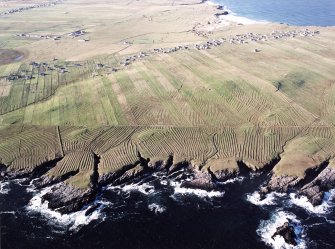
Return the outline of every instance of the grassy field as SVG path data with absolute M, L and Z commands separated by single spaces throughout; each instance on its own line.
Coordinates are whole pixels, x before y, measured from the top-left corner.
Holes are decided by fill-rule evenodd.
M 253 169 L 261 168 L 279 155 L 282 159 L 275 169 L 276 173 L 302 176 L 308 168 L 316 167 L 325 161 L 335 157 L 335 69 L 334 28 L 320 28 L 320 35 L 312 37 L 299 37 L 267 42 L 250 42 L 246 44 L 226 44 L 206 50 L 193 50 L 193 44 L 207 40 L 194 34 L 191 29 L 200 22 L 203 30 L 209 29 L 216 9 L 208 5 L 182 5 L 178 0 L 174 5 L 167 1 L 160 1 L 154 4 L 148 1 L 126 3 L 118 1 L 111 5 L 101 1 L 93 3 L 88 8 L 79 1 L 71 0 L 58 5 L 14 14 L 5 18 L 0 17 L 1 34 L 0 39 L 0 48 L 13 49 L 25 52 L 26 58 L 19 62 L 0 65 L 0 161 L 11 170 L 31 171 L 40 164 L 59 158 L 58 164 L 47 174 L 55 178 L 70 175 L 68 182 L 79 187 L 87 186 L 93 171 L 96 156 L 100 158 L 99 169 L 100 176 L 117 171 L 124 166 L 136 164 L 139 153 L 153 162 L 166 160 L 172 155 L 175 163 L 190 161 L 197 167 L 210 167 L 213 171 L 224 168 L 235 169 L 238 161 L 243 161 Z M 211 38 L 228 37 L 247 32 L 257 32 L 270 33 L 273 29 L 292 30 L 297 28 L 284 25 L 264 24 L 260 25 L 244 25 L 216 26 Z M 139 52 L 161 47 L 173 47 L 182 44 L 190 44 L 192 49 L 166 54 L 151 54 L 125 67 L 118 64 L 127 57 Z M 62 36 L 59 40 L 14 35 L 18 33 Z M 73 38 L 67 34 L 82 29 L 88 32 L 83 37 Z M 84 37 L 91 41 L 77 42 Z M 36 23 L 41 18 L 45 18 L 46 22 Z M 112 72 L 111 68 L 118 68 L 118 72 Z M 21 77 L 9 80 L 12 75 Z M 255 48 L 261 49 L 259 53 L 254 52 Z M 22 20 L 28 20 L 20 27 Z M 88 12 L 83 15 L 84 7 Z
M 226 45 L 205 51 L 182 51 L 171 54 L 158 54 L 143 59 L 115 73 L 106 74 L 104 69 L 96 69 L 94 60 L 77 63 L 64 62 L 48 63 L 48 66 L 33 67 L 26 64 L 2 66 L 3 72 L 15 72 L 20 75 L 24 71 L 29 71 L 30 80 L 20 79 L 4 83 L 11 91 L 1 98 L 1 116 L 3 125 L 18 124 L 41 125 L 63 125 L 86 126 L 113 125 L 198 127 L 220 127 L 245 125 L 254 126 L 306 126 L 318 124 L 332 126 L 334 122 L 333 72 L 335 68 L 334 60 L 326 58 L 313 64 L 301 51 L 308 55 L 319 56 L 315 51 L 317 46 L 321 47 L 324 41 L 323 37 L 299 38 L 289 41 L 277 41 L 264 44 Z M 97 60 L 104 65 L 114 65 L 108 57 Z M 61 73 L 54 69 L 65 64 L 67 72 Z M 253 46 L 261 47 L 263 51 L 257 54 L 252 51 Z M 294 46 L 297 42 L 302 43 L 297 53 Z M 286 51 L 291 45 L 291 53 Z M 52 67 L 49 71 L 43 67 Z M 40 76 L 42 70 L 46 75 Z M 271 55 L 273 60 L 267 60 Z

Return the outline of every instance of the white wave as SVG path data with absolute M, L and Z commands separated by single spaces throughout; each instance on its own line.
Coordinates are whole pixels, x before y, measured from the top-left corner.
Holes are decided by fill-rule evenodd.
M 137 184 L 131 183 L 133 184 L 126 184 L 122 186 L 110 186 L 106 188 L 110 190 L 115 190 L 115 189 L 123 191 L 128 193 L 131 192 L 136 191 L 146 195 L 152 194 L 155 190 L 154 186 L 153 186 L 148 183 L 135 183 Z
M 34 184 L 34 180 L 32 180 L 26 188 L 26 192 L 30 193 L 34 193 L 38 191 L 38 190 Z
M 160 183 L 162 185 L 168 185 L 168 181 L 166 180 L 161 180 Z
M 208 191 L 200 189 L 187 188 L 179 186 L 176 186 L 174 189 L 174 194 L 185 195 L 189 195 L 189 194 L 198 196 L 199 197 L 207 197 L 211 198 L 216 197 L 223 197 L 225 192 L 223 191 L 217 191 L 211 190 L 213 191 Z
M 10 214 L 14 215 L 17 213 L 14 211 L 1 211 L 0 214 Z
M 237 182 L 241 182 L 246 178 L 241 176 L 240 176 L 238 177 L 234 177 L 236 178 L 229 179 L 221 183 L 221 184 L 225 184 L 223 185 Z
M 205 2 L 207 5 L 214 6 L 218 6 L 218 4 L 212 1 L 207 1 Z
M 256 24 L 262 24 L 269 23 L 266 21 L 261 21 L 255 20 L 245 17 L 239 16 L 235 14 L 232 12 L 231 12 L 227 15 L 221 15 L 219 18 L 224 21 L 227 22 L 232 22 L 241 24 L 245 25 Z
M 0 194 L 7 194 L 9 191 L 9 182 L 0 182 Z
M 28 178 L 18 178 L 20 179 L 16 179 L 10 180 L 10 181 L 19 185 L 22 186 L 22 183 L 27 181 Z
M 300 222 L 294 214 L 283 211 L 276 210 L 269 220 L 262 220 L 258 229 L 257 228 L 257 233 L 261 238 L 263 242 L 275 249 L 303 249 L 307 248 L 306 242 L 303 238 L 304 236 L 303 232 L 303 228 Z M 292 226 L 293 225 L 295 233 L 297 236 L 297 246 L 292 246 L 286 243 L 282 236 L 275 236 L 272 240 L 272 237 L 278 227 L 283 225 L 289 219 Z
M 154 212 L 156 214 L 162 213 L 166 211 L 166 207 L 160 205 L 155 203 L 150 204 L 148 206 L 149 210 Z
M 325 217 L 325 221 L 330 224 L 335 224 L 335 220 L 331 220 Z
M 147 183 L 143 183 L 139 184 L 132 184 L 126 185 L 121 189 L 127 192 L 132 191 L 137 191 L 142 193 L 146 195 L 153 193 L 155 189 L 153 188 L 155 187 Z
M 272 192 L 268 194 L 266 194 L 265 198 L 262 199 L 260 193 L 257 191 L 256 191 L 251 194 L 247 194 L 247 200 L 253 204 L 256 205 L 260 206 L 269 205 L 275 205 L 278 197 L 282 197 L 286 195 L 285 194 L 274 192 Z
M 169 182 L 170 186 L 174 187 L 179 186 L 182 184 L 179 182 L 170 180 L 172 181 Z
M 26 192 L 30 193 L 34 193 L 37 192 L 37 188 L 34 186 L 32 185 L 26 188 Z
M 102 206 L 103 203 L 99 203 L 99 200 L 93 204 L 101 204 L 99 207 L 90 214 L 86 216 L 85 213 L 92 206 L 88 206 L 81 210 L 73 213 L 67 214 L 62 214 L 56 211 L 52 210 L 48 208 L 48 202 L 42 200 L 43 195 L 51 191 L 51 187 L 47 187 L 33 197 L 30 201 L 26 208 L 30 212 L 34 212 L 42 214 L 46 218 L 50 219 L 49 221 L 59 225 L 68 226 L 70 230 L 76 230 L 80 227 L 88 224 L 92 221 L 98 219 L 104 219 L 104 218 L 101 212 Z
M 251 172 L 250 175 L 251 180 L 252 179 L 261 175 L 263 173 L 261 172 Z
M 331 212 L 334 207 L 334 205 L 333 201 L 335 198 L 335 189 L 333 189 L 328 192 L 325 193 L 323 200 L 321 204 L 317 206 L 313 206 L 306 196 L 297 196 L 296 194 L 292 193 L 290 195 L 290 201 L 295 205 L 303 208 L 309 212 L 311 213 L 320 214 L 326 214 L 330 212 Z

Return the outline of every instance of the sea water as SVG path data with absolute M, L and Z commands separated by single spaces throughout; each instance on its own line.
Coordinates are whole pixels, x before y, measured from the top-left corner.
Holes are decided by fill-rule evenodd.
M 187 188 L 182 185 L 183 181 L 188 181 L 189 174 L 182 171 L 172 176 L 162 173 L 146 176 L 118 186 L 109 185 L 102 188 L 97 198 L 80 211 L 70 214 L 62 215 L 49 209 L 41 197 L 51 188 L 38 189 L 18 181 L 3 182 L 0 194 L 1 249 L 32 249 L 57 248 L 86 249 L 96 248 L 131 249 L 185 249 L 210 248 L 214 249 L 257 248 L 291 248 L 279 235 L 272 239 L 273 232 L 289 219 L 298 237 L 296 248 L 330 249 L 335 247 L 334 190 L 328 191 L 321 206 L 326 208 L 325 212 L 310 208 L 308 202 L 291 194 L 271 193 L 261 199 L 258 191 L 260 186 L 269 179 L 269 175 L 265 173 L 255 175 L 251 174 L 224 182 L 214 191 Z M 92 207 L 96 208 L 87 213 Z
M 214 3 L 225 6 L 225 8 L 231 12 L 230 15 L 237 17 L 242 17 L 257 21 L 263 21 L 281 23 L 285 23 L 290 25 L 307 26 L 335 26 L 335 0 L 213 0 Z M 238 21 L 238 18 L 234 19 Z

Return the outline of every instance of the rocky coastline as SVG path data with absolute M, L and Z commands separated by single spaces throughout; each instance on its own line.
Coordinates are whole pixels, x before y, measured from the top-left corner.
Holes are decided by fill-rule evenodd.
M 299 196 L 306 196 L 313 206 L 317 206 L 321 204 L 324 198 L 325 192 L 326 192 L 335 187 L 335 168 L 331 166 L 327 161 L 318 167 L 311 169 L 307 171 L 304 177 L 293 176 L 283 175 L 278 176 L 273 174 L 268 182 L 262 186 L 260 191 L 263 196 L 269 193 L 274 191 L 282 193 L 295 192 Z
M 108 185 L 115 185 L 126 184 L 134 180 L 154 173 L 161 172 L 169 176 L 180 170 L 186 171 L 190 177 L 190 180 L 183 183 L 182 187 L 205 190 L 210 191 L 219 189 L 222 183 L 239 176 L 245 176 L 252 172 L 258 172 L 268 175 L 270 180 L 264 182 L 260 189 L 261 197 L 265 198 L 266 194 L 273 192 L 288 193 L 293 192 L 300 196 L 306 196 L 313 206 L 321 205 L 325 192 L 335 187 L 335 168 L 327 162 L 314 169 L 308 171 L 304 177 L 277 175 L 272 171 L 279 160 L 275 159 L 260 169 L 252 168 L 250 164 L 246 164 L 242 160 L 237 161 L 238 169 L 221 169 L 217 170 L 205 165 L 197 166 L 188 161 L 174 162 L 174 158 L 171 154 L 165 161 L 151 162 L 149 158 L 144 158 L 138 152 L 138 160 L 134 164 L 125 166 L 113 173 L 99 175 L 98 170 L 98 161 L 94 171 L 91 173 L 89 186 L 86 188 L 78 188 L 68 184 L 66 180 L 70 177 L 77 174 L 79 172 L 72 172 L 65 176 L 53 178 L 46 174 L 51 168 L 55 166 L 60 159 L 56 159 L 43 164 L 31 171 L 7 171 L 5 166 L 0 165 L 1 177 L 1 181 L 11 180 L 21 178 L 26 178 L 25 182 L 30 183 L 38 189 L 51 187 L 51 191 L 47 193 L 43 196 L 43 200 L 48 202 L 48 207 L 62 214 L 66 214 L 78 211 L 88 204 L 93 202 L 101 190 Z
M 138 152 L 138 160 L 132 164 L 127 165 L 112 173 L 99 173 L 100 158 L 95 154 L 94 169 L 90 174 L 88 187 L 79 188 L 69 183 L 68 179 L 77 175 L 80 172 L 71 172 L 61 177 L 51 177 L 47 173 L 61 161 L 62 157 L 47 162 L 42 164 L 31 171 L 8 171 L 5 165 L 0 165 L 1 182 L 17 179 L 24 179 L 25 184 L 30 185 L 39 192 L 44 193 L 41 197 L 42 203 L 47 204 L 47 208 L 62 215 L 67 215 L 84 210 L 84 215 L 87 217 L 100 208 L 99 197 L 107 187 L 118 187 L 133 184 L 153 175 L 158 174 L 181 183 L 179 187 L 184 190 L 192 191 L 225 192 L 223 186 L 228 182 L 237 178 L 252 177 L 252 175 L 263 175 L 265 180 L 259 187 L 260 202 L 273 192 L 286 193 L 293 193 L 299 196 L 307 197 L 310 203 L 315 207 L 322 204 L 326 192 L 335 187 L 335 168 L 332 161 L 326 161 L 314 168 L 306 170 L 305 176 L 301 177 L 276 174 L 274 169 L 281 159 L 276 158 L 261 167 L 255 165 L 248 160 L 233 158 L 215 161 L 211 159 L 201 163 L 191 160 L 180 160 L 171 155 L 161 160 L 146 158 Z M 271 238 L 274 242 L 277 236 L 282 237 L 287 245 L 296 246 L 299 242 L 300 235 L 296 233 L 293 222 L 287 219 L 287 222 L 279 224 Z M 218 167 L 215 163 L 222 164 L 226 167 Z

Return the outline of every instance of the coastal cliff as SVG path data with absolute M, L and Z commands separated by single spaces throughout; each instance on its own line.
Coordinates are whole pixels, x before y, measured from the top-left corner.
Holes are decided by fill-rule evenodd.
M 231 151 L 230 157 L 222 154 L 222 150 L 230 149 L 227 144 L 220 144 L 217 139 L 219 133 L 206 134 L 206 130 L 195 130 L 193 137 L 193 149 L 189 150 L 190 154 L 185 154 L 186 150 L 181 149 L 171 151 L 170 155 L 163 152 L 155 155 L 148 149 L 161 146 L 162 137 L 149 147 L 143 147 L 147 138 L 152 138 L 152 134 L 148 137 L 142 137 L 146 130 L 135 128 L 135 131 L 128 131 L 131 136 L 123 135 L 124 145 L 112 145 L 116 141 L 122 141 L 118 132 L 120 128 L 106 128 L 105 132 L 98 132 L 85 129 L 86 134 L 92 133 L 93 136 L 82 144 L 77 140 L 66 140 L 66 135 L 60 127 L 60 137 L 54 135 L 55 141 L 47 141 L 55 145 L 53 157 L 40 161 L 32 160 L 30 155 L 37 152 L 36 147 L 29 144 L 29 148 L 19 147 L 18 156 L 11 152 L 12 160 L 7 159 L 8 165 L 4 161 L 1 167 L 1 175 L 2 181 L 18 178 L 25 178 L 27 182 L 31 182 L 36 188 L 41 189 L 51 187 L 50 191 L 42 197 L 47 202 L 49 207 L 61 213 L 70 213 L 80 210 L 86 205 L 94 201 L 96 197 L 105 186 L 125 184 L 149 175 L 161 172 L 167 176 L 172 175 L 180 170 L 188 172 L 190 179 L 183 183 L 182 187 L 212 191 L 220 189 L 221 184 L 234 178 L 241 176 L 247 177 L 251 173 L 267 174 L 270 178 L 263 182 L 259 192 L 264 196 L 272 192 L 295 193 L 300 196 L 306 196 L 313 205 L 321 205 L 325 192 L 335 187 L 334 161 L 331 152 L 325 153 L 331 144 L 326 143 L 317 150 L 313 147 L 314 143 L 300 135 L 281 140 L 282 144 L 278 144 L 278 150 L 269 153 L 278 153 L 273 159 L 264 153 L 265 160 L 254 159 L 241 155 L 241 150 L 250 155 L 248 151 L 237 146 L 235 151 Z M 175 141 L 169 132 L 164 131 L 168 144 L 172 145 Z M 203 142 L 199 145 L 196 137 L 208 136 L 207 144 Z M 248 135 L 240 139 L 240 144 L 248 144 L 248 140 L 253 138 Z M 297 144 L 303 148 L 307 148 L 298 155 L 295 149 Z M 5 143 L 2 147 L 2 153 L 9 150 L 5 146 L 13 143 Z M 45 149 L 50 150 L 50 147 L 40 147 L 40 153 L 45 153 Z M 113 134 L 117 135 L 111 140 L 106 140 L 105 135 L 109 137 Z M 248 148 L 257 151 L 257 143 Z M 61 150 L 57 141 L 62 140 L 63 149 Z M 39 133 L 40 131 L 31 127 L 32 131 Z M 223 131 L 220 136 L 225 136 L 227 132 Z M 1 158 L 6 159 L 6 154 L 2 154 Z M 25 133 L 20 133 L 16 136 L 23 136 Z M 257 140 L 260 133 L 255 133 Z M 276 136 L 283 138 L 283 133 Z M 316 146 L 320 146 L 320 138 Z M 186 149 L 192 146 L 181 147 Z M 208 147 L 213 149 L 207 151 Z

